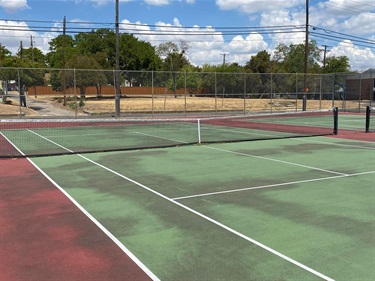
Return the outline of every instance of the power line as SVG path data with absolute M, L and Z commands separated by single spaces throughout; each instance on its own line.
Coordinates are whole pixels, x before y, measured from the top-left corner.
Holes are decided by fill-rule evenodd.
M 326 35 L 317 33 L 310 33 L 312 36 L 313 37 L 321 38 L 327 40 L 335 42 L 337 42 L 345 44 L 350 44 L 345 42 L 345 41 L 349 41 L 353 42 L 358 46 L 367 48 L 371 48 L 371 49 L 375 48 L 375 43 L 359 41 L 359 40 L 343 37 Z
M 321 30 L 328 34 L 335 33 L 333 34 L 338 34 L 344 36 L 353 38 L 361 40 L 368 41 L 374 43 L 375 43 L 375 40 L 372 40 L 357 36 L 347 34 L 335 31 L 320 27 L 314 26 L 310 26 L 314 29 L 312 30 Z

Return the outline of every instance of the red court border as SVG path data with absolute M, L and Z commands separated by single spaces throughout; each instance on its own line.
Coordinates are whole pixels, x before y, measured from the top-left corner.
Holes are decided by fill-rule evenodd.
M 371 142 L 375 142 L 375 133 L 373 132 L 368 133 L 364 132 L 349 130 L 345 130 L 339 129 L 338 134 L 336 135 L 332 135 L 331 137 L 342 139 L 354 140 Z
M 17 159 L 0 159 L 0 263 L 1 280 L 13 281 L 20 280 L 52 280 L 56 281 L 63 280 L 91 281 L 98 280 L 150 280 L 149 276 L 139 267 L 103 232 L 85 215 L 56 187 L 46 178 L 25 158 Z

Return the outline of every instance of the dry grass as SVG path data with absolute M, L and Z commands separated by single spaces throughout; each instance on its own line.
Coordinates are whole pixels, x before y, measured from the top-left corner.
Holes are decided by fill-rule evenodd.
M 215 98 L 195 97 L 180 97 L 176 98 L 172 97 L 164 98 L 129 98 L 121 99 L 121 112 L 137 113 L 158 112 L 186 112 L 223 111 L 243 111 L 244 109 L 248 112 L 264 111 L 273 110 L 280 111 L 285 110 L 302 109 L 302 101 L 280 99 L 271 101 L 267 99 L 244 99 L 224 98 L 226 99 L 219 98 L 215 100 Z M 90 114 L 102 114 L 115 111 L 115 105 L 114 100 L 87 100 L 81 110 Z M 308 109 L 328 109 L 332 107 L 332 101 L 307 101 Z
M 302 108 L 302 100 L 284 99 L 253 99 L 218 98 L 194 97 L 187 97 L 181 96 L 176 98 L 173 96 L 169 97 L 145 98 L 122 98 L 120 102 L 121 108 L 121 112 L 129 113 L 172 112 L 198 112 L 221 111 L 243 111 L 245 107 L 246 112 L 268 111 L 271 110 L 276 111 L 293 110 Z M 93 115 L 107 114 L 115 112 L 115 99 L 99 99 L 89 98 L 85 102 L 83 107 L 78 107 L 78 112 Z M 62 108 L 73 112 L 77 101 L 69 100 L 67 106 L 63 106 L 61 97 L 45 96 L 39 96 L 35 101 L 39 100 L 50 103 L 57 108 Z M 7 104 L 0 103 L 0 115 L 18 115 L 20 111 L 19 103 L 12 101 Z M 332 101 L 307 100 L 307 109 L 311 110 L 322 109 L 328 109 L 332 107 Z M 25 116 L 38 115 L 37 111 L 22 107 L 21 110 Z M 342 101 L 337 101 L 335 106 L 341 106 Z M 358 102 L 353 102 L 353 108 L 358 107 Z
M 39 115 L 35 111 L 29 108 L 21 107 L 20 107 L 19 103 L 15 102 L 9 102 L 5 104 L 0 102 L 0 116 L 19 116 L 21 111 L 21 115 L 24 116 L 32 116 Z

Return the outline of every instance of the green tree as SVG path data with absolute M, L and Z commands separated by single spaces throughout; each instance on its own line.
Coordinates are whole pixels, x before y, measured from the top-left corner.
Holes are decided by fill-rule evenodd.
M 34 62 L 38 63 L 41 67 L 46 67 L 46 57 L 43 53 L 39 48 L 26 48 L 22 50 L 22 59 L 25 59 Z M 20 50 L 17 54 L 17 56 L 21 58 L 21 55 Z
M 49 52 L 47 55 L 47 62 L 50 67 L 55 68 L 62 68 L 63 64 L 63 48 L 64 36 L 60 35 L 50 41 L 49 44 L 50 45 Z M 70 58 L 72 56 L 76 53 L 75 48 L 75 43 L 73 37 L 69 35 L 65 35 L 65 62 L 67 62 Z
M 331 57 L 326 58 L 326 64 L 323 70 L 326 73 L 340 73 L 349 72 L 350 70 L 350 66 L 348 57 L 344 56 L 338 56 L 340 57 L 333 56 L 329 56 Z
M 251 57 L 251 58 L 246 64 L 244 68 L 246 70 L 251 70 L 251 72 L 256 73 L 269 73 L 271 68 L 272 63 L 271 62 L 271 55 L 266 51 L 265 50 L 258 52 L 256 55 Z
M 76 50 L 77 54 L 94 56 L 94 57 L 103 69 L 113 69 L 115 65 L 116 58 L 115 57 L 115 34 L 112 30 L 103 28 L 103 29 L 92 30 L 91 32 L 77 34 L 74 38 L 74 42 L 76 46 Z
M 203 77 L 202 78 L 202 83 L 203 93 L 207 93 L 207 95 L 212 96 L 213 94 L 222 96 L 223 97 L 234 97 L 239 96 L 243 97 L 244 91 L 244 78 L 245 80 L 244 68 L 236 63 L 231 64 L 219 65 L 214 65 L 206 64 L 202 66 Z
M 8 58 L 11 57 L 11 52 L 4 46 L 0 43 L 0 67 L 2 63 L 2 62 Z
M 293 73 L 304 73 L 305 51 L 305 44 L 291 44 L 288 46 L 284 44 L 280 44 L 276 46 L 274 54 L 274 59 L 278 62 L 279 70 L 278 72 Z M 308 68 L 309 72 L 319 72 L 321 60 L 321 52 L 318 46 L 316 41 L 313 40 L 309 42 L 308 51 Z
M 200 89 L 201 89 L 202 79 L 201 80 L 202 75 L 199 72 L 197 67 L 189 66 L 191 65 L 186 65 L 181 69 L 177 76 L 176 80 L 176 87 L 179 88 L 185 88 L 185 86 L 187 90 L 187 94 L 191 96 L 198 94 Z
M 169 42 L 163 43 L 158 46 L 156 50 L 157 54 L 163 59 L 162 69 L 169 72 L 170 76 L 170 80 L 167 84 L 170 88 L 176 92 L 177 82 L 177 75 L 179 70 L 186 66 L 190 65 L 190 64 L 186 56 L 186 53 L 189 47 L 188 43 L 181 41 L 179 46 L 173 42 Z
M 162 62 L 160 57 L 157 54 L 155 48 L 150 43 L 138 40 L 137 38 L 132 35 L 128 34 L 121 34 L 120 39 L 120 66 L 121 70 L 123 70 L 122 74 L 123 78 L 130 82 L 138 85 L 140 84 L 144 85 L 149 83 L 150 77 L 144 71 L 151 71 L 160 70 Z
M 156 50 L 157 54 L 163 59 L 162 69 L 168 71 L 178 71 L 185 66 L 190 64 L 186 56 L 187 51 L 190 47 L 185 41 L 181 41 L 179 47 L 176 43 L 172 42 L 169 42 L 163 43 L 158 46 Z
M 67 81 L 75 81 L 75 84 L 80 89 L 81 103 L 85 97 L 86 88 L 89 86 L 96 86 L 106 84 L 107 79 L 98 62 L 92 57 L 85 55 L 76 55 L 71 57 L 67 63 L 67 67 L 71 69 L 77 69 L 75 73 L 75 79 L 68 77 Z M 73 87 L 74 85 L 72 82 L 66 86 Z M 70 70 L 67 75 L 71 75 L 73 74 Z
M 7 68 L 3 72 L 1 79 L 6 81 L 13 80 L 18 81 L 18 77 L 20 80 L 20 84 L 25 85 L 28 87 L 32 86 L 43 85 L 45 84 L 45 77 L 46 70 L 43 63 L 37 62 L 32 61 L 28 59 L 22 59 L 18 57 L 9 57 L 4 61 L 3 66 Z

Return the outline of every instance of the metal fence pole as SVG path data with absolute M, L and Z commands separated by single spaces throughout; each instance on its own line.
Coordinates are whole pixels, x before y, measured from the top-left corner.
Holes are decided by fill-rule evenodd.
M 19 118 L 22 118 L 22 109 L 21 94 L 21 83 L 20 78 L 21 80 L 20 75 L 20 70 L 18 67 L 17 71 L 18 81 L 17 80 L 18 86 L 19 102 Z
M 76 70 L 74 67 L 73 72 L 73 85 L 74 89 L 75 105 L 75 117 L 77 120 L 77 112 L 78 108 L 77 101 L 77 95 L 76 90 L 77 92 L 76 81 Z
M 151 79 L 152 95 L 152 116 L 154 116 L 154 71 L 151 71 Z
M 361 112 L 361 108 L 362 94 L 362 76 L 360 73 L 359 76 L 360 74 L 359 79 L 359 93 L 358 100 L 359 98 L 358 107 L 358 112 Z
M 246 80 L 247 76 L 246 78 L 246 73 L 244 73 L 244 101 L 243 108 L 244 106 L 243 110 L 243 114 L 246 115 L 246 89 L 247 91 L 246 86 Z
M 296 107 L 295 105 L 295 110 L 298 111 L 298 73 L 296 73 L 296 85 L 295 92 L 296 90 L 295 95 L 295 103 Z
M 187 89 L 187 82 L 186 71 L 184 71 L 184 99 L 185 99 L 184 103 L 185 117 L 187 114 L 187 91 L 186 87 Z
M 319 80 L 319 110 L 322 110 L 322 78 L 323 78 L 321 73 Z
M 215 115 L 217 115 L 217 74 L 215 71 L 214 75 L 215 73 L 215 81 L 214 79 L 215 83 Z
M 271 80 L 270 78 L 271 83 L 270 88 L 270 103 L 271 107 L 270 111 L 272 114 L 273 108 L 273 75 L 271 72 L 270 76 Z

